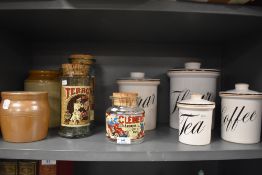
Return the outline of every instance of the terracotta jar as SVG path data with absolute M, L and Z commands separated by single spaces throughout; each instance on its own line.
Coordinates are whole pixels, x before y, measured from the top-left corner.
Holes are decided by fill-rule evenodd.
M 60 99 L 61 101 L 60 93 L 60 89 L 61 87 L 59 77 L 59 71 L 51 70 L 31 70 L 28 77 L 25 81 L 24 83 L 24 87 L 25 91 L 44 91 L 48 92 L 48 99 L 50 106 L 50 117 L 49 128 L 53 128 L 61 126 L 60 125 Z
M 48 125 L 50 116 L 50 112 L 48 100 L 48 96 L 47 92 L 26 92 L 21 91 L 21 92 L 1 92 L 2 100 L 0 110 L 0 117 L 2 125 L 1 129 L 4 140 L 10 142 L 30 142 L 39 140 L 43 139 L 47 136 L 48 130 Z

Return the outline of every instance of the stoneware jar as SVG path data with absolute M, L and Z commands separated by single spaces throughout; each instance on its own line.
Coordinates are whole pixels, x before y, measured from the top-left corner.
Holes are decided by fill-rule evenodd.
M 191 94 L 191 99 L 185 100 L 178 102 L 179 114 L 179 141 L 186 144 L 195 145 L 205 145 L 210 143 L 211 137 L 211 129 L 213 110 L 215 108 L 215 104 L 216 103 L 205 100 L 202 99 L 202 95 L 200 94 Z
M 24 92 L 1 92 L 2 100 L 0 109 L 0 116 L 2 125 L 1 129 L 4 140 L 10 142 L 31 142 L 43 139 L 47 136 L 48 131 L 48 127 L 50 116 L 50 111 L 48 101 L 48 96 L 47 92 Z
M 170 78 L 170 127 L 177 129 L 179 128 L 179 121 L 177 103 L 182 100 L 189 99 L 192 92 L 203 94 L 202 98 L 206 100 L 215 102 L 216 97 L 217 85 L 217 78 L 220 74 L 219 70 L 213 69 L 200 69 L 201 63 L 195 62 L 185 62 L 185 68 L 181 69 L 170 69 L 167 74 Z M 212 120 L 214 122 L 214 114 Z M 214 124 L 212 124 L 213 129 Z
M 61 87 L 59 77 L 59 71 L 51 70 L 31 70 L 27 79 L 26 79 L 24 83 L 24 87 L 25 91 L 44 91 L 48 92 L 48 98 L 50 106 L 50 118 L 49 127 L 52 128 L 59 127 L 60 125 L 60 107 L 61 109 L 60 102 L 61 99 L 60 94 L 60 89 Z
M 226 92 L 219 92 L 222 99 L 221 105 L 221 111 L 222 115 L 221 120 L 221 136 L 224 140 L 237 143 L 249 144 L 256 143 L 260 142 L 261 126 L 261 121 L 262 93 L 254 91 L 249 90 L 249 84 L 236 84 L 234 90 L 224 91 Z
M 141 72 L 131 72 L 130 74 L 130 78 L 121 79 L 117 80 L 117 84 L 119 85 L 119 92 L 133 92 L 138 93 L 139 97 L 139 100 L 138 105 L 145 110 L 145 130 L 152 130 L 156 128 L 157 114 L 157 88 L 160 83 L 160 79 L 151 79 L 145 78 L 145 73 Z

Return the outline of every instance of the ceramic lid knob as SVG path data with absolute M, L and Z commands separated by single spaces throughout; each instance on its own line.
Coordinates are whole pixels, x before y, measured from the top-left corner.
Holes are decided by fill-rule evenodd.
M 196 94 L 192 94 L 191 97 L 192 100 L 201 100 L 202 98 L 202 94 L 200 94 L 194 93 Z
M 201 63 L 199 62 L 189 62 L 185 63 L 185 68 L 188 69 L 200 69 L 201 65 Z
M 130 75 L 131 78 L 136 79 L 144 79 L 145 75 L 145 73 L 143 72 L 131 72 Z
M 249 89 L 249 84 L 241 83 L 237 83 L 239 84 L 235 84 L 235 89 L 238 91 L 248 91 Z

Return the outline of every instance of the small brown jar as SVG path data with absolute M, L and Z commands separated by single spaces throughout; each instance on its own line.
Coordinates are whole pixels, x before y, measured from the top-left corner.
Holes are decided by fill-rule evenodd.
M 48 92 L 26 92 L 21 91 L 21 92 L 1 92 L 2 100 L 0 109 L 1 129 L 4 141 L 13 142 L 31 142 L 40 140 L 44 139 L 47 135 L 48 131 L 48 127 L 50 116 L 50 110 L 48 100 Z

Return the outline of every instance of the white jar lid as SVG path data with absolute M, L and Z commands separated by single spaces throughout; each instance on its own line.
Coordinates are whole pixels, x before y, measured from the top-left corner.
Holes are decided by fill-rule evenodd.
M 221 97 L 227 97 L 244 98 L 262 98 L 262 93 L 255 91 L 249 90 L 249 84 L 243 83 L 238 83 L 236 84 L 235 85 L 235 89 L 226 91 L 222 91 L 219 93 Z
M 216 69 L 202 69 L 201 67 L 201 63 L 199 62 L 186 62 L 185 65 L 185 67 L 180 69 L 172 69 L 168 70 L 168 73 L 167 73 L 169 77 L 180 76 L 197 76 L 218 77 L 220 74 L 220 70 Z
M 214 109 L 215 107 L 215 102 L 213 102 L 206 100 L 202 99 L 203 95 L 202 94 L 194 93 L 191 96 L 191 98 L 186 100 L 183 100 L 177 103 L 177 105 L 179 108 L 183 108 L 198 109 Z
M 160 79 L 155 79 L 145 78 L 145 73 L 143 72 L 130 72 L 130 77 L 128 78 L 121 78 L 117 80 L 117 83 L 120 84 L 131 84 L 148 85 L 159 85 L 160 83 Z

